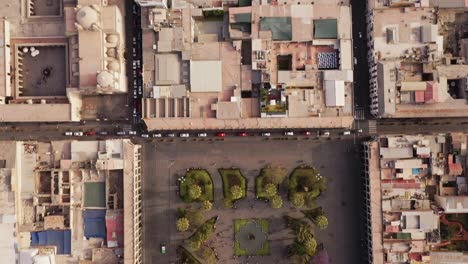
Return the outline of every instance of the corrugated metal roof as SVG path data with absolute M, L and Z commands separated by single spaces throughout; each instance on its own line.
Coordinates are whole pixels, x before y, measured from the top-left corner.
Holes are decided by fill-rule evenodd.
M 51 245 L 56 246 L 57 250 L 57 254 L 63 254 L 67 255 L 71 254 L 71 230 L 47 230 L 45 231 L 35 232 L 31 232 L 31 246 L 42 246 Z
M 90 210 L 88 209 L 83 212 L 84 226 L 84 234 L 86 238 L 95 237 L 106 239 L 106 225 L 105 220 L 106 210 L 102 209 L 96 209 Z

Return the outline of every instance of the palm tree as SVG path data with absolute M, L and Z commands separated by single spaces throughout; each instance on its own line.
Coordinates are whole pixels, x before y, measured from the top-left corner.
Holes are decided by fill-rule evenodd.
M 202 194 L 202 190 L 200 186 L 198 185 L 192 185 L 189 187 L 188 194 L 190 198 L 190 199 L 194 200 L 200 198 L 201 194 Z
M 323 230 L 324 228 L 325 230 L 328 226 L 328 220 L 324 215 L 320 215 L 318 216 L 313 220 L 312 220 L 316 226 Z
M 235 200 L 239 199 L 243 197 L 244 193 L 241 187 L 237 185 L 233 185 L 235 186 L 232 186 L 230 190 L 231 192 L 232 199 Z
M 282 196 L 276 195 L 271 198 L 271 207 L 275 209 L 278 209 L 282 207 L 283 205 L 283 201 L 281 197 Z
M 176 223 L 176 226 L 178 231 L 183 232 L 187 231 L 190 226 L 190 223 L 188 219 L 184 217 L 183 218 L 179 218 Z
M 304 197 L 303 195 L 299 193 L 295 193 L 292 198 L 292 203 L 295 208 L 299 208 L 303 206 L 304 206 L 305 200 L 304 201 Z
M 206 201 L 203 201 L 202 206 L 205 211 L 209 211 L 213 209 L 212 208 L 213 204 L 208 200 L 204 200 Z
M 265 185 L 264 188 L 265 195 L 268 197 L 272 197 L 276 195 L 277 195 L 278 189 L 277 191 L 277 186 L 275 184 L 269 183 Z

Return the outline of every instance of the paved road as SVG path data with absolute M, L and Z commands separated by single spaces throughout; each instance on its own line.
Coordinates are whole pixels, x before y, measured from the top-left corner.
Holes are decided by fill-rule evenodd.
M 433 118 L 429 119 L 403 119 L 395 120 L 389 119 L 381 120 L 377 120 L 377 134 L 407 134 L 430 133 L 439 133 L 462 132 L 468 132 L 468 118 Z
M 369 106 L 370 102 L 369 91 L 369 75 L 367 59 L 366 18 L 365 16 L 366 12 L 366 6 L 365 1 L 359 0 L 352 0 L 352 15 L 353 19 L 352 23 L 353 37 L 353 53 L 358 63 L 354 67 L 354 100 L 356 108 L 360 108 L 365 110 L 367 116 L 369 117 Z
M 281 216 L 283 211 L 274 211 L 261 201 L 255 201 L 253 193 L 255 178 L 261 168 L 269 163 L 282 165 L 290 171 L 300 164 L 312 164 L 321 170 L 321 174 L 326 176 L 329 182 L 327 191 L 318 203 L 323 206 L 329 218 L 329 228 L 325 231 L 317 231 L 316 235 L 319 241 L 324 243 L 334 263 L 359 263 L 359 217 L 360 195 L 359 180 L 360 166 L 358 149 L 360 143 L 350 138 L 342 140 L 315 140 L 302 138 L 285 140 L 271 140 L 263 141 L 260 137 L 238 138 L 232 137 L 225 141 L 205 142 L 188 141 L 184 142 L 145 144 L 143 152 L 143 226 L 144 263 L 174 263 L 176 259 L 175 248 L 189 234 L 180 234 L 175 229 L 176 209 L 185 205 L 177 195 L 177 177 L 184 174 L 187 168 L 200 167 L 207 169 L 212 176 L 215 188 L 215 196 L 214 211 L 207 213 L 208 217 L 219 215 L 217 234 L 212 240 L 220 256 L 220 263 L 288 263 L 284 258 L 286 244 L 291 243 L 287 230 L 283 230 Z M 271 233 L 271 256 L 250 259 L 242 258 L 235 260 L 229 259 L 233 254 L 233 238 L 232 219 L 253 217 L 269 218 L 272 222 Z M 248 192 L 245 206 L 239 205 L 237 209 L 224 209 L 221 204 L 222 198 L 221 180 L 216 169 L 231 166 L 239 167 L 248 181 Z M 163 242 L 167 243 L 169 252 L 165 255 L 160 254 L 158 246 Z M 285 211 L 294 211 L 285 198 Z M 251 203 L 256 209 L 250 209 Z

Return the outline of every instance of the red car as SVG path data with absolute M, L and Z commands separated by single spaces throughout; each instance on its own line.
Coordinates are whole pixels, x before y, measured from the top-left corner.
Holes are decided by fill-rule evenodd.
M 243 137 L 245 137 L 249 135 L 245 132 L 240 132 L 239 131 L 238 136 Z
M 92 136 L 96 135 L 96 132 L 94 131 L 89 131 L 84 134 L 87 136 Z
M 311 135 L 310 131 L 304 131 L 303 134 L 304 135 L 308 136 Z
M 219 137 L 224 137 L 227 135 L 223 132 L 218 132 L 217 135 Z

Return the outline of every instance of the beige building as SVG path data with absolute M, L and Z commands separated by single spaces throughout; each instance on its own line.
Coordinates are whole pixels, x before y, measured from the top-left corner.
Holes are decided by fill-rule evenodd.
M 459 117 L 467 115 L 468 105 L 467 87 L 468 83 L 468 62 L 465 52 L 465 39 L 456 37 L 455 32 L 461 30 L 468 20 L 466 13 L 466 1 L 451 0 L 447 1 L 384 1 L 369 0 L 368 29 L 368 59 L 370 67 L 371 112 L 374 116 L 391 118 L 432 117 Z M 455 17 L 461 18 L 456 21 Z
M 0 228 L 4 228 L 9 224 L 14 224 L 15 236 L 9 239 L 16 244 L 17 251 L 16 258 L 21 263 L 30 263 L 43 259 L 41 263 L 76 263 L 84 261 L 95 263 L 141 263 L 141 220 L 140 147 L 127 140 L 107 140 L 105 141 L 56 141 L 48 143 L 32 142 L 11 142 L 8 150 L 5 144 L 0 147 L 4 153 L 16 158 L 12 159 L 5 155 L 1 156 L 8 161 L 9 171 L 2 170 L 1 177 L 6 173 L 11 174 L 11 185 L 13 206 L 16 210 L 13 218 L 1 217 Z M 2 251 L 6 257 L 11 258 L 7 245 L 2 240 Z M 8 213 L 6 209 L 2 214 Z
M 340 5 L 322 1 L 281 2 L 276 5 L 253 1 L 251 6 L 235 7 L 235 3 L 210 1 L 178 1 L 173 3 L 172 9 L 165 9 L 148 3 L 142 4 L 143 52 L 143 118 L 149 129 L 217 129 L 337 127 L 350 127 L 353 120 L 353 62 L 351 32 L 351 8 L 346 0 Z M 229 24 L 222 19 L 226 14 L 229 18 Z
M 123 16 L 121 12 L 122 5 L 116 1 L 78 1 L 74 7 L 71 2 L 53 1 L 49 4 L 33 3 L 29 0 L 10 5 L 1 10 L 3 18 L 0 24 L 0 122 L 20 122 L 79 121 L 94 107 L 84 102 L 84 97 L 99 94 L 118 94 L 127 92 L 127 81 L 123 56 L 125 35 Z M 45 22 L 48 27 L 40 27 Z

